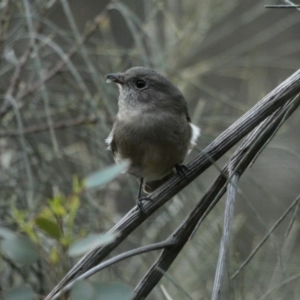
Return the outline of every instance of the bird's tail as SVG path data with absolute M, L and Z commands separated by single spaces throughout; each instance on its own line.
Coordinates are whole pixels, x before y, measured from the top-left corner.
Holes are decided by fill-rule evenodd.
M 171 172 L 161 179 L 155 181 L 145 182 L 144 187 L 144 192 L 147 193 L 151 193 L 155 190 L 170 178 L 177 172 L 174 170 L 171 171 Z

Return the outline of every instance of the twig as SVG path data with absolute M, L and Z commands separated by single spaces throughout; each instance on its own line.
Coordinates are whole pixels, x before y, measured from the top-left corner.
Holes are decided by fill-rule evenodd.
M 234 279 L 239 273 L 249 262 L 257 252 L 270 236 L 271 234 L 277 227 L 285 217 L 288 212 L 296 205 L 299 200 L 300 195 L 285 212 L 274 225 L 262 240 L 243 263 L 241 265 L 237 271 L 231 276 L 231 279 Z M 300 97 L 299 95 L 292 100 L 290 105 L 287 104 L 279 115 L 271 119 L 274 131 L 278 131 L 278 126 L 280 126 L 283 124 L 283 120 L 286 120 L 295 110 L 299 105 Z M 270 136 L 273 136 L 273 133 L 271 133 Z
M 52 298 L 50 298 L 54 300 L 59 298 L 62 294 L 63 293 L 69 291 L 72 287 L 77 281 L 82 280 L 88 278 L 101 270 L 127 258 L 128 258 L 141 254 L 156 250 L 158 250 L 170 247 L 173 243 L 172 239 L 168 239 L 162 242 L 144 246 L 139 248 L 128 251 L 118 255 L 92 268 L 88 271 L 84 273 L 68 284 L 59 292 Z
M 239 170 L 233 170 L 233 166 L 228 170 L 234 175 L 230 177 L 230 180 L 225 211 L 224 220 L 223 235 L 220 248 L 220 252 L 217 267 L 213 291 L 212 300 L 220 299 L 221 295 L 221 290 L 225 269 L 225 263 L 227 250 L 229 243 L 229 237 L 233 213 L 233 205 L 235 197 L 237 185 L 239 178 L 239 176 L 233 172 L 239 173 Z M 294 111 L 299 105 L 299 95 L 292 100 L 290 104 L 286 104 L 280 111 L 276 112 L 273 116 L 268 118 L 265 122 L 268 126 L 265 130 L 253 145 L 254 148 L 256 143 L 260 143 L 260 147 L 254 155 L 254 157 L 249 165 L 250 167 L 253 163 L 253 160 L 257 157 L 271 140 L 279 129 L 283 123 Z
M 300 8 L 300 5 L 265 5 L 265 8 Z
M 296 8 L 299 12 L 300 10 L 300 5 L 296 4 L 295 5 L 292 1 L 288 0 L 284 0 L 284 2 L 288 4 L 284 5 L 268 5 L 264 7 L 269 8 Z
M 285 234 L 284 236 L 287 237 L 289 234 L 294 224 L 294 222 L 297 216 L 298 210 L 299 212 L 300 199 L 299 197 L 299 200 L 296 206 L 292 217 Z
M 9 10 L 11 2 L 8 0 L 5 2 L 3 0 L 4 7 L 2 7 L 2 14 L 0 24 L 0 62 L 1 64 L 2 57 L 2 53 L 4 48 L 3 45 L 5 40 L 5 36 L 8 22 Z
M 231 279 L 234 279 L 249 262 L 254 256 L 264 243 L 267 241 L 270 236 L 274 231 L 281 223 L 289 212 L 293 209 L 296 204 L 297 206 L 299 199 L 300 201 L 300 194 L 292 203 L 277 221 L 272 227 L 262 240 L 261 240 L 251 253 L 246 259 L 240 266 L 236 272 L 231 276 Z
M 11 106 L 11 104 L 9 100 L 8 101 L 9 98 L 14 96 L 16 90 L 20 80 L 21 76 L 23 70 L 25 65 L 29 58 L 33 48 L 32 46 L 32 42 L 29 42 L 25 51 L 18 63 L 16 67 L 13 75 L 11 79 L 10 84 L 7 90 L 5 97 L 4 96 L 5 101 L 1 107 L 0 110 L 0 117 L 3 117 L 8 111 Z
M 285 280 L 284 280 L 278 285 L 266 292 L 259 300 L 263 300 L 269 298 L 270 300 L 269 296 L 270 294 L 286 285 L 290 283 L 290 282 L 295 280 L 299 278 L 300 276 L 299 272 L 298 274 L 296 274 L 292 276 L 291 276 Z
M 52 124 L 54 130 L 55 129 L 64 129 L 70 127 L 84 125 L 90 124 L 94 124 L 98 122 L 99 121 L 95 118 L 77 117 L 79 118 L 63 121 L 59 121 L 55 123 Z M 38 133 L 40 132 L 49 130 L 49 125 L 47 124 L 43 124 L 41 125 L 37 125 L 29 126 L 23 129 L 23 134 L 27 134 Z M 11 130 L 9 131 L 0 131 L 0 137 L 12 137 L 19 136 L 20 132 L 17 130 Z
M 158 268 L 158 271 L 160 271 L 166 279 L 167 279 L 175 286 L 178 291 L 179 292 L 187 299 L 193 300 L 193 299 L 186 290 L 184 290 L 182 286 L 171 277 L 168 273 L 163 270 Z
M 232 176 L 228 186 L 227 198 L 226 203 L 224 216 L 223 231 L 223 235 L 221 240 L 219 257 L 218 260 L 216 271 L 212 296 L 212 300 L 216 300 L 220 299 L 221 295 L 221 289 L 223 281 L 225 269 L 225 261 L 227 257 L 227 250 L 229 245 L 230 237 L 231 227 L 233 216 L 234 206 L 238 180 L 239 182 L 239 175 L 235 174 L 229 174 L 234 176 Z
M 105 17 L 107 13 L 106 7 L 99 15 L 95 17 L 93 24 L 79 42 L 59 61 L 57 63 L 43 78 L 30 86 L 25 90 L 15 97 L 17 101 L 19 101 L 24 98 L 28 96 L 34 92 L 51 79 L 58 74 L 77 51 L 81 44 L 85 43 L 88 39 L 97 29 L 99 24 Z M 10 106 L 11 105 L 7 104 L 0 109 L 0 117 L 2 117 L 10 110 Z M 20 64 L 19 62 L 17 70 Z M 30 53 L 29 51 L 28 57 Z M 17 78 L 19 78 L 19 74 L 18 76 Z
M 17 123 L 19 133 L 20 143 L 23 149 L 22 154 L 23 159 L 27 177 L 29 188 L 26 193 L 27 203 L 28 207 L 32 207 L 33 205 L 33 180 L 32 167 L 31 167 L 28 153 L 26 149 L 26 139 L 25 141 L 23 130 L 24 130 L 22 117 L 19 108 L 15 99 L 11 96 L 10 96 L 6 99 L 8 102 L 13 108 Z
M 23 0 L 23 4 L 25 9 L 26 22 L 28 29 L 30 37 L 30 40 L 32 44 L 33 48 L 34 60 L 34 64 L 39 78 L 43 79 L 44 75 L 42 69 L 42 65 L 36 41 L 35 36 L 38 32 L 40 27 L 40 25 L 35 28 L 33 21 L 32 11 L 31 10 L 29 0 Z M 49 97 L 47 89 L 45 85 L 44 84 L 41 88 L 42 99 L 43 99 L 46 117 L 47 122 L 49 127 L 50 139 L 51 140 L 54 151 L 55 152 L 59 151 L 58 150 L 58 145 L 57 141 L 52 124 L 53 123 L 50 112 L 49 105 Z

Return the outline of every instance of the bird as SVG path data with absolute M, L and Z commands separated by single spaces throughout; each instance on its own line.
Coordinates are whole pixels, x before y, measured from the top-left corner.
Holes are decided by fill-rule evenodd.
M 195 146 L 200 133 L 200 128 L 192 123 L 188 111 L 187 102 L 180 90 L 165 77 L 152 69 L 144 67 L 133 67 L 124 72 L 105 74 L 107 82 L 115 82 L 119 88 L 118 111 L 112 129 L 105 141 L 112 152 L 117 164 L 126 159 L 130 161 L 129 167 L 124 172 L 139 178 L 140 182 L 137 197 L 137 205 L 141 212 L 144 213 L 142 201 L 149 198 L 141 196 L 143 190 L 148 195 L 177 172 L 185 177 L 187 168 L 182 162 Z

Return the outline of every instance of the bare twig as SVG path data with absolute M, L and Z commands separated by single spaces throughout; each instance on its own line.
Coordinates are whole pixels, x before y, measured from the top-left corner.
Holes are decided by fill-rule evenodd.
M 97 123 L 98 120 L 95 118 L 77 117 L 79 118 L 63 121 L 59 121 L 52 124 L 54 130 L 55 129 L 64 129 L 70 127 L 84 125 L 93 124 Z M 23 134 L 27 134 L 38 133 L 40 132 L 49 130 L 49 125 L 47 124 L 43 124 L 41 125 L 37 125 L 29 126 L 23 129 Z M 0 137 L 12 137 L 19 136 L 20 134 L 21 133 L 17 130 L 11 130 L 9 131 L 0 131 Z
M 234 279 L 243 269 L 249 262 L 254 256 L 261 247 L 268 239 L 270 236 L 274 231 L 281 223 L 285 218 L 290 211 L 297 205 L 300 199 L 300 194 L 291 204 L 277 221 L 272 227 L 269 231 L 264 237 L 258 244 L 251 253 L 240 266 L 236 272 L 231 276 L 231 279 Z
M 11 4 L 10 1 L 5 1 L 7 2 L 3 2 L 4 5 L 0 23 L 0 64 L 2 59 L 2 54 L 4 47 L 3 47 L 5 40 L 6 29 L 7 29 L 9 21 L 8 22 L 9 13 L 9 9 Z
M 288 4 L 284 5 L 267 5 L 264 7 L 269 8 L 295 8 L 299 11 L 300 9 L 300 5 L 296 4 L 289 0 L 284 0 L 284 2 Z
M 234 206 L 238 180 L 239 182 L 239 175 L 235 174 L 230 174 L 231 172 L 229 170 L 229 174 L 231 178 L 228 187 L 227 197 L 224 216 L 223 229 L 223 235 L 221 240 L 219 257 L 218 260 L 216 271 L 212 295 L 212 299 L 215 300 L 220 299 L 221 295 L 221 289 L 223 281 L 225 269 L 225 263 L 227 256 L 227 251 L 230 239 L 231 226 L 233 217 Z
M 300 8 L 300 5 L 265 5 L 265 8 Z
M 52 298 L 50 299 L 58 299 L 62 294 L 63 293 L 69 291 L 75 283 L 79 280 L 85 279 L 88 278 L 101 270 L 110 266 L 118 262 L 131 257 L 141 254 L 156 250 L 158 250 L 170 247 L 173 243 L 174 242 L 170 239 L 165 240 L 165 241 L 145 246 L 135 249 L 126 252 L 118 255 L 92 268 L 91 269 L 75 279 L 68 284 L 59 292 Z
M 299 211 L 300 199 L 299 197 L 298 202 L 293 213 L 293 215 L 291 219 L 290 223 L 286 231 L 285 236 L 286 237 L 288 236 L 294 224 L 295 219 L 296 219 L 298 211 Z
M 19 101 L 24 98 L 30 95 L 58 74 L 77 51 L 80 46 L 88 40 L 90 36 L 94 34 L 98 27 L 98 26 L 106 16 L 107 12 L 106 7 L 100 14 L 96 16 L 93 23 L 82 38 L 61 60 L 57 62 L 55 66 L 45 74 L 43 78 L 39 80 L 30 86 L 15 97 L 16 101 Z M 19 69 L 24 66 L 33 47 L 29 47 L 31 48 L 24 53 L 23 58 L 27 53 L 26 59 L 23 64 L 19 63 L 12 80 L 12 87 L 16 87 L 15 81 L 20 78 L 20 73 Z M 10 108 L 10 104 L 6 102 L 0 109 L 0 117 L 2 117 L 8 112 Z M 9 88 L 9 93 L 11 93 Z
M 29 42 L 26 49 L 24 53 L 20 59 L 16 67 L 13 75 L 11 79 L 10 84 L 7 90 L 6 94 L 4 98 L 5 102 L 2 105 L 0 109 L 0 117 L 3 117 L 8 111 L 11 106 L 11 104 L 9 100 L 7 100 L 11 97 L 14 97 L 17 87 L 20 81 L 21 75 L 25 65 L 27 62 L 29 58 L 33 48 L 32 46 L 33 46 L 31 42 Z
M 300 275 L 299 273 L 296 274 L 280 282 L 281 283 L 266 292 L 259 300 L 270 299 L 269 296 L 275 291 L 279 289 L 293 281 L 297 279 L 299 279 Z

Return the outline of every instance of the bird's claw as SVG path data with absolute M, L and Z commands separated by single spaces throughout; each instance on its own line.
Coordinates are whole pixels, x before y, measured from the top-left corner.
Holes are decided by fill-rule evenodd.
M 178 174 L 186 179 L 188 179 L 188 177 L 187 173 L 189 170 L 189 169 L 186 165 L 180 164 L 182 165 L 177 164 L 176 163 L 175 168 Z
M 140 197 L 138 198 L 137 199 L 137 206 L 138 208 L 141 213 L 141 214 L 145 215 L 146 213 L 142 202 L 145 201 L 151 201 L 151 199 L 147 197 Z

